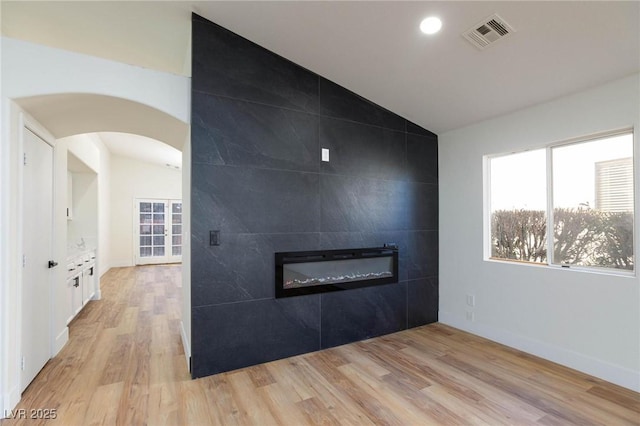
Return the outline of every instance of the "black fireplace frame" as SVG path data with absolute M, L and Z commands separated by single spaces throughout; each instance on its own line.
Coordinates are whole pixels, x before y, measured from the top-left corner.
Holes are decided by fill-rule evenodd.
M 362 248 L 331 250 L 288 252 L 275 252 L 275 297 L 279 298 L 320 293 L 345 290 L 394 283 L 398 282 L 398 249 L 394 247 L 375 247 L 371 248 Z M 369 279 L 326 284 L 292 288 L 284 288 L 284 272 L 283 268 L 285 264 L 318 262 L 356 259 L 377 258 L 378 257 L 393 257 L 392 276 Z

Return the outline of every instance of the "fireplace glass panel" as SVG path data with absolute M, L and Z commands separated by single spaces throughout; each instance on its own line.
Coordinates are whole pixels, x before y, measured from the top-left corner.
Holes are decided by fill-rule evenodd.
M 394 247 L 375 247 L 373 248 L 362 248 L 296 252 L 283 252 L 275 253 L 275 294 L 277 298 L 359 288 L 367 286 L 389 284 L 398 282 L 398 250 Z
M 393 257 L 380 257 L 378 258 L 355 259 L 287 264 L 283 266 L 283 288 L 286 289 L 366 280 L 393 277 Z

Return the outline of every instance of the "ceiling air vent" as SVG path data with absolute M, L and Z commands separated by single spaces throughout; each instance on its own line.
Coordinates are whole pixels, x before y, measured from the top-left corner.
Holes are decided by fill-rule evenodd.
M 499 40 L 509 36 L 516 31 L 506 22 L 506 21 L 496 14 L 494 14 L 473 26 L 473 27 L 464 33 L 463 36 L 475 46 L 481 50 L 482 50 Z

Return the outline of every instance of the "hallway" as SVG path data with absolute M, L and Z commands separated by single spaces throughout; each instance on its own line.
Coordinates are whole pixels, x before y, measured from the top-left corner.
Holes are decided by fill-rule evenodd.
M 56 409 L 56 420 L 41 422 L 69 425 L 108 424 L 138 425 L 143 424 L 177 424 L 177 397 L 180 381 L 190 380 L 180 335 L 181 265 L 161 265 L 110 269 L 102 278 L 102 300 L 90 302 L 70 324 L 70 340 L 57 357 L 50 360 L 25 392 L 17 409 Z M 35 424 L 34 420 L 27 420 L 25 424 Z M 12 420 L 1 424 L 15 424 Z

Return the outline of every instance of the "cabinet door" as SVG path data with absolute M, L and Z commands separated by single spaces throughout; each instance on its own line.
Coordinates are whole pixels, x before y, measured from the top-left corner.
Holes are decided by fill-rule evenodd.
M 83 283 L 83 276 L 84 275 L 80 274 L 72 278 L 72 298 L 73 316 L 77 315 L 82 308 L 83 304 L 83 297 L 82 293 Z
M 74 285 L 75 281 L 72 277 L 67 280 L 67 292 L 68 296 L 67 303 L 65 309 L 68 313 L 68 317 L 66 323 L 68 324 L 74 318 L 75 314 L 74 297 L 75 289 Z
M 92 299 L 95 293 L 95 265 L 89 265 L 83 273 L 83 304 L 85 304 Z

